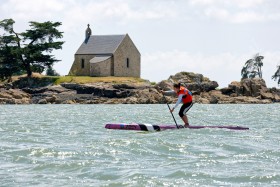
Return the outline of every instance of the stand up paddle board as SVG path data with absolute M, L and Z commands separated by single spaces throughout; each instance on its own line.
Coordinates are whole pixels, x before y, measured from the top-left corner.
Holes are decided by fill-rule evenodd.
M 121 123 L 117 123 L 115 124 L 112 123 L 104 125 L 106 126 L 104 127 L 108 129 L 123 130 L 127 130 L 144 131 L 159 131 L 171 129 L 177 129 L 177 126 L 175 125 L 165 125 L 163 124 L 159 125 L 145 124 L 135 123 L 129 124 Z M 212 128 L 218 128 L 234 130 L 248 130 L 250 129 L 246 127 L 236 126 L 189 126 L 188 129 L 193 129 Z M 181 125 L 179 125 L 180 128 L 185 128 Z

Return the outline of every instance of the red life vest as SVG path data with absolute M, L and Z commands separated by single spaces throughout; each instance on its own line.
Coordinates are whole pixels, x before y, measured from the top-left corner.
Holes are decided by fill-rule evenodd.
M 191 92 L 187 89 L 185 87 L 181 86 L 179 92 L 177 92 L 178 97 L 181 93 L 182 94 L 184 95 L 182 99 L 183 104 L 189 103 L 192 102 L 192 96 Z

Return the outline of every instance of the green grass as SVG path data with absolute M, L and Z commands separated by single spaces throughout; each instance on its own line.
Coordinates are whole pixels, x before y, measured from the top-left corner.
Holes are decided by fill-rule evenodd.
M 80 84 L 93 83 L 97 83 L 99 82 L 116 84 L 125 83 L 141 84 L 142 83 L 148 82 L 149 81 L 140 78 L 130 77 L 100 77 L 80 76 L 45 76 L 40 74 L 36 74 L 34 72 L 31 78 L 29 78 L 25 75 L 17 76 L 13 76 L 12 79 L 13 84 L 17 87 L 33 86 L 37 87 L 41 87 L 46 86 L 51 84 L 58 85 L 62 83 L 76 83 Z M 8 81 L 2 81 L 4 82 L 0 82 L 1 83 L 5 83 Z
M 54 83 L 55 84 L 57 85 L 63 83 L 77 83 L 81 84 L 92 83 L 102 82 L 107 83 L 142 83 L 147 81 L 145 80 L 140 78 L 128 77 L 98 77 L 80 76 L 62 76 L 60 77 L 51 77 L 55 80 Z

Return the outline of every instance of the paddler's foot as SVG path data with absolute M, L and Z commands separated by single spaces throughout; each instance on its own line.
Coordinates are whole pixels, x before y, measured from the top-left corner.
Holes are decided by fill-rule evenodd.
M 186 128 L 190 127 L 189 126 L 189 123 L 187 123 L 183 126 Z

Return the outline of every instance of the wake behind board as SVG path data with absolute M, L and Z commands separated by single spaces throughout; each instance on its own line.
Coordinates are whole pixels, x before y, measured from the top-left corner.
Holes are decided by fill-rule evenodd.
M 112 123 L 104 125 L 106 126 L 104 127 L 108 129 L 123 130 L 127 130 L 144 131 L 159 131 L 171 129 L 177 129 L 177 126 L 175 125 L 165 125 L 163 124 L 159 125 L 145 124 L 135 123 L 129 124 L 121 123 L 117 123 L 115 124 Z M 250 129 L 246 127 L 236 126 L 189 126 L 188 129 L 193 129 L 212 128 L 218 128 L 234 130 L 248 130 Z M 183 128 L 183 126 L 180 125 L 178 126 Z

